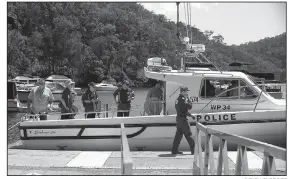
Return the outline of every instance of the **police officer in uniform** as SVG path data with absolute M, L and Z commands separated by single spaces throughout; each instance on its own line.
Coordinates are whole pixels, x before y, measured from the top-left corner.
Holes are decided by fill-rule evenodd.
M 126 79 L 123 83 L 121 89 L 119 86 L 118 88 L 113 94 L 115 102 L 117 103 L 117 117 L 128 117 L 130 112 L 131 106 L 131 100 L 133 100 L 135 98 L 134 91 L 131 90 L 131 88 L 129 88 L 129 83 Z M 116 96 L 118 96 L 118 100 L 117 101 Z
M 184 135 L 190 147 L 191 154 L 193 155 L 194 153 L 194 145 L 195 145 L 194 141 L 191 136 L 192 136 L 192 131 L 191 133 L 190 125 L 188 121 L 187 116 L 191 116 L 191 114 L 187 111 L 191 109 L 192 109 L 192 103 L 190 99 L 188 97 L 188 93 L 189 89 L 186 87 L 180 87 L 180 94 L 176 101 L 175 102 L 175 107 L 177 112 L 176 121 L 176 125 L 177 129 L 173 143 L 172 150 L 172 154 L 183 154 L 183 152 L 179 152 L 178 149 L 184 133 Z

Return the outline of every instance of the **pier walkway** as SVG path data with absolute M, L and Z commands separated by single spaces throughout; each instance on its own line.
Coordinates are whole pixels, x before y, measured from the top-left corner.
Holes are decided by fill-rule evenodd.
M 90 151 L 92 152 L 84 151 L 69 151 L 35 150 L 12 149 L 8 149 L 8 175 L 25 175 L 29 174 L 48 175 L 121 175 L 121 151 L 114 152 L 108 151 L 104 152 Z M 133 175 L 193 175 L 193 166 L 194 156 L 187 151 L 182 155 L 171 155 L 168 151 L 158 152 L 151 152 L 147 151 L 133 152 L 132 150 L 131 155 L 133 162 Z M 261 171 L 263 160 L 263 154 L 254 151 L 252 152 L 247 152 L 249 160 L 248 167 L 249 165 L 249 175 L 261 175 Z M 229 168 L 229 175 L 234 175 L 237 155 L 237 151 L 228 152 Z M 286 162 L 277 158 L 275 161 L 276 165 L 277 175 L 286 175 Z M 214 152 L 215 168 L 217 168 L 217 160 L 218 152 Z
M 21 149 L 21 141 L 8 146 L 8 175 L 122 175 L 212 175 L 233 175 L 237 174 L 252 175 L 286 175 L 286 149 L 239 136 L 237 136 L 212 129 L 197 122 L 196 126 L 195 143 L 195 152 L 193 156 L 188 151 L 181 155 L 173 155 L 168 151 L 145 151 L 131 152 L 129 148 L 129 143 L 125 131 L 125 126 L 121 122 L 121 151 L 77 151 L 55 150 L 27 150 Z M 213 151 L 212 136 L 220 137 L 221 140 L 218 151 Z M 227 151 L 227 142 L 232 140 L 238 144 L 238 151 Z M 206 133 L 205 150 L 201 150 L 201 132 Z M 254 150 L 248 150 L 249 148 Z

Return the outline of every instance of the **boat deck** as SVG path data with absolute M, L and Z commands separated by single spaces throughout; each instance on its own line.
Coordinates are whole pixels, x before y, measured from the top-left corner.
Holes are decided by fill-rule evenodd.
M 30 150 L 18 149 L 22 146 L 19 140 L 18 142 L 9 146 L 8 153 L 8 175 L 87 175 L 121 175 L 121 151 L 114 152 L 108 151 L 80 151 Z M 139 151 L 137 152 L 132 152 L 133 170 L 133 175 L 192 175 L 192 172 L 194 156 L 187 151 L 182 155 L 172 155 L 167 151 L 159 152 L 145 151 Z M 248 151 L 248 157 L 249 175 L 260 175 L 263 161 L 263 153 Z M 236 162 L 237 152 L 235 151 L 228 151 L 229 163 L 229 174 L 234 176 Z M 286 175 L 286 162 L 278 159 L 276 159 L 276 163 L 277 175 Z M 214 151 L 215 161 L 215 168 L 217 168 L 218 151 Z

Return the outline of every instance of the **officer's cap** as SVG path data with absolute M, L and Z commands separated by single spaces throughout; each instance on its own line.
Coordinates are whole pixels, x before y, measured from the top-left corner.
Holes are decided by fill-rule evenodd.
M 181 86 L 180 88 L 180 92 L 189 91 L 191 91 L 187 88 L 189 87 Z

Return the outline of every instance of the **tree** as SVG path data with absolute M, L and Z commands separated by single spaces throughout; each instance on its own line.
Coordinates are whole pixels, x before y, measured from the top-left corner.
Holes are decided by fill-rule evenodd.
M 216 43 L 218 43 L 223 44 L 224 38 L 222 35 L 218 34 L 219 35 L 212 36 L 212 40 Z
M 170 21 L 163 15 L 158 15 L 149 11 L 137 3 L 118 3 L 60 2 L 34 2 L 30 3 L 22 2 L 9 2 L 7 8 L 8 38 L 7 49 L 8 55 L 7 62 L 9 79 L 24 73 L 45 77 L 52 74 L 61 74 L 73 77 L 77 84 L 86 84 L 91 81 L 99 82 L 107 76 L 120 80 L 128 79 L 137 84 L 143 83 L 144 79 L 138 71 L 143 71 L 147 58 L 158 56 L 166 59 L 168 63 L 176 68 L 180 66 L 180 60 L 175 53 L 181 49 L 177 34 L 177 27 L 174 21 Z M 252 42 L 238 46 L 227 47 L 224 41 L 224 37 L 220 35 L 214 35 L 214 31 L 208 30 L 203 33 L 195 27 L 189 27 L 193 33 L 193 42 L 206 45 L 206 54 L 210 60 L 222 69 L 228 69 L 228 64 L 235 59 L 261 65 L 253 69 L 276 71 L 286 65 L 286 33 L 276 37 L 263 39 L 258 42 Z M 186 34 L 186 24 L 179 22 L 179 30 L 180 34 Z

